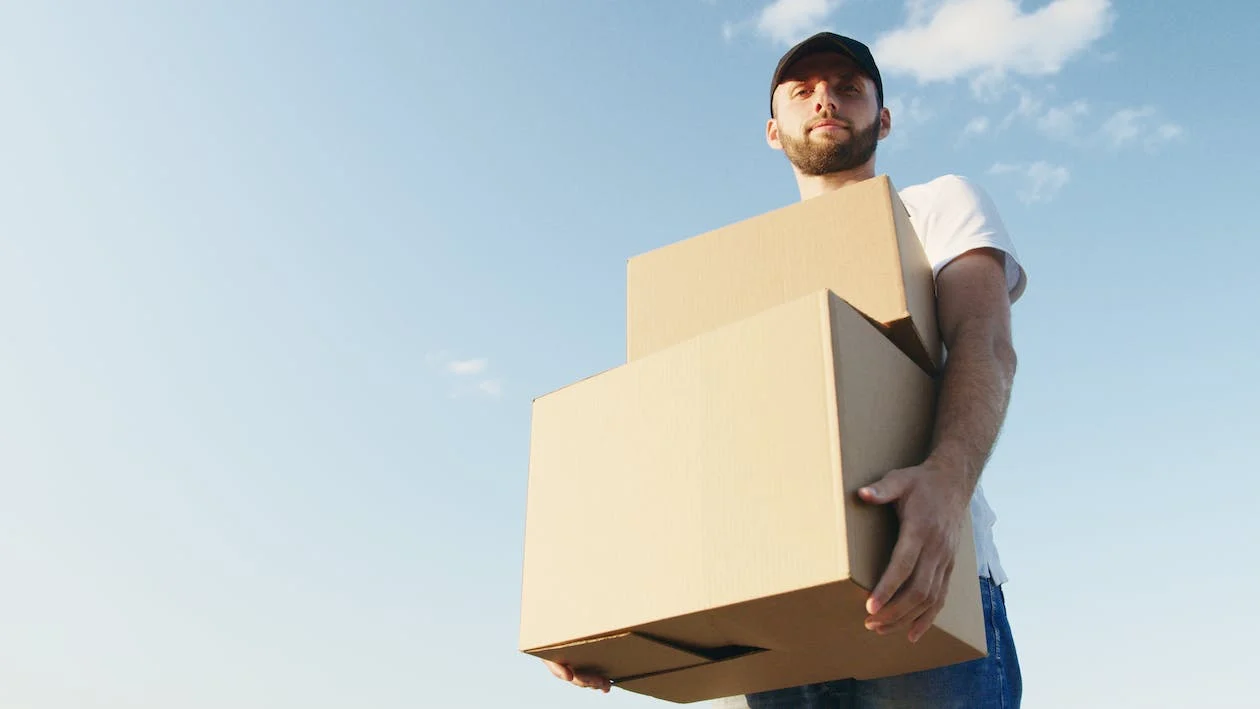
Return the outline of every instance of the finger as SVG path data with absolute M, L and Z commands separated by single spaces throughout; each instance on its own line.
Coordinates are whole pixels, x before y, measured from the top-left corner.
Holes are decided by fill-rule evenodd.
M 564 681 L 569 682 L 574 679 L 573 673 L 569 667 L 563 664 L 544 659 L 543 661 L 554 676 Z
M 943 596 L 937 603 L 932 605 L 921 615 L 914 621 L 909 634 L 909 641 L 916 644 L 931 628 L 937 616 L 943 608 L 945 601 Z
M 949 583 L 955 562 L 951 559 L 948 563 L 942 565 L 936 581 L 933 593 L 934 601 L 926 609 L 919 613 L 912 626 L 908 638 L 913 643 L 918 642 L 923 636 L 929 630 L 945 604 L 949 588 Z
M 605 693 L 610 690 L 611 682 L 605 678 L 596 675 L 586 674 L 575 674 L 573 683 L 586 688 L 598 689 Z
M 920 568 L 930 580 L 925 585 L 920 578 L 912 579 L 911 586 L 925 589 L 924 593 L 909 592 L 907 600 L 921 599 L 915 606 L 909 607 L 903 614 L 897 615 L 898 610 L 892 608 L 897 605 L 897 598 L 886 610 L 894 618 L 878 630 L 882 634 L 898 633 L 910 628 L 913 636 L 913 625 L 936 606 L 941 605 L 945 590 L 944 580 L 946 565 L 942 564 L 936 565 L 930 576 L 926 575 L 927 567 L 923 566 L 923 557 Z M 931 618 L 935 618 L 935 613 L 931 613 Z
M 904 630 L 923 612 L 937 600 L 934 590 L 934 584 L 939 575 L 934 564 L 929 567 L 930 562 L 925 555 L 920 557 L 918 566 L 909 581 L 880 612 L 868 618 L 867 624 L 881 634 L 887 634 Z
M 930 609 L 935 602 L 934 597 L 927 592 L 918 592 L 912 584 L 904 590 L 913 593 L 906 593 L 906 603 L 900 606 L 897 605 L 898 598 L 884 610 L 889 611 L 890 615 L 887 620 L 872 618 L 873 629 L 881 635 L 895 634 L 908 630 L 914 622 Z M 924 599 L 910 606 L 914 599 Z
M 954 564 L 954 556 L 943 553 L 941 549 L 924 545 L 920 553 L 915 571 L 910 580 L 885 608 L 868 619 L 878 626 L 883 626 L 890 632 L 899 632 L 939 601 L 946 591 L 950 573 Z
M 916 534 L 903 528 L 894 549 L 888 566 L 867 601 L 866 608 L 871 617 L 877 615 L 902 587 L 914 571 L 922 551 L 922 544 Z

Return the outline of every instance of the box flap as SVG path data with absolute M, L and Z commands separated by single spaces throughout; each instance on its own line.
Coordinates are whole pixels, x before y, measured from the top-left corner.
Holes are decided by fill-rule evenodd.
M 892 323 L 887 334 L 898 347 L 930 374 L 937 374 L 943 358 L 943 350 L 936 313 L 936 290 L 931 265 L 911 222 L 908 211 L 895 190 L 889 189 L 888 196 L 898 238 L 906 303 L 912 317 Z
M 686 668 L 709 662 L 709 658 L 677 647 L 665 641 L 634 632 L 626 632 L 564 644 L 534 651 L 529 654 L 569 666 L 579 672 L 588 672 L 615 680 Z

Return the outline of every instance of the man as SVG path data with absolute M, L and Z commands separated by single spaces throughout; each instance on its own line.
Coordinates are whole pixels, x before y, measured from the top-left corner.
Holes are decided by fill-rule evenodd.
M 934 670 L 867 681 L 845 680 L 759 693 L 718 703 L 755 709 L 816 709 L 839 707 L 870 709 L 959 707 L 969 709 L 1018 707 L 1022 691 L 1022 680 L 1000 585 L 1006 581 L 993 541 L 994 516 L 978 483 L 1004 419 L 1016 365 L 1010 330 L 1010 306 L 1022 294 L 1026 280 L 1007 232 L 989 198 L 961 177 L 947 176 L 899 192 L 931 264 L 936 281 L 940 330 L 948 354 L 940 383 L 936 423 L 928 458 L 918 466 L 892 471 L 858 494 L 868 503 L 894 505 L 902 525 L 890 563 L 868 599 L 866 626 L 873 633 L 905 633 L 915 642 L 928 630 L 941 607 L 967 514 L 972 518 L 989 652 L 986 658 Z M 865 44 L 831 33 L 820 33 L 791 48 L 781 59 L 773 76 L 766 139 L 771 147 L 783 151 L 793 168 L 802 201 L 874 176 L 876 146 L 892 129 L 879 69 Z M 604 678 L 575 675 L 568 667 L 547 663 L 554 675 L 578 685 L 608 691 L 609 683 Z

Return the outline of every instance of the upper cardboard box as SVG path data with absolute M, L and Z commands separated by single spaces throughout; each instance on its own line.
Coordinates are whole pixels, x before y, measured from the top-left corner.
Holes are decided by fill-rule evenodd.
M 858 501 L 855 490 L 894 469 L 922 462 L 930 439 L 936 383 L 857 311 L 828 290 L 814 292 L 536 398 L 532 413 L 519 642 L 523 651 L 611 676 L 621 688 L 681 703 L 854 676 L 874 678 L 983 657 L 986 645 L 973 545 L 960 545 L 945 606 L 927 636 L 912 646 L 903 635 L 881 636 L 863 629 L 865 598 L 887 563 L 895 537 L 895 511 Z
M 935 310 L 935 289 L 930 265 L 905 209 L 888 177 L 880 176 L 633 257 L 627 262 L 627 357 L 631 361 L 759 311 L 820 289 L 829 289 L 884 328 L 885 334 L 928 373 L 936 373 L 942 355 Z

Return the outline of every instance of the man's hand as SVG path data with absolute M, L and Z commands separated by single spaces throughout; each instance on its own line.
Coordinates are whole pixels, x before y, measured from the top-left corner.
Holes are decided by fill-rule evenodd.
M 554 676 L 564 681 L 580 687 L 596 689 L 607 694 L 611 688 L 611 681 L 605 678 L 594 675 L 575 673 L 569 666 L 544 659 L 543 661 Z
M 909 640 L 916 643 L 929 629 L 944 603 L 965 518 L 969 511 L 969 498 L 959 477 L 926 464 L 892 471 L 877 482 L 858 491 L 860 499 L 873 504 L 895 504 L 900 523 L 900 531 L 888 566 L 867 602 L 866 627 L 881 634 L 900 632 L 909 627 Z

